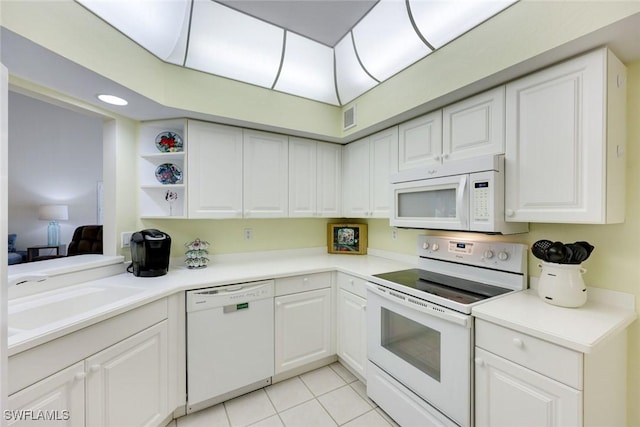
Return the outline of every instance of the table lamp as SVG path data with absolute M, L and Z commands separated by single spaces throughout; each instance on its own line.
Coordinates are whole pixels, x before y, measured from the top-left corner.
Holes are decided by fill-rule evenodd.
M 68 220 L 68 205 L 42 205 L 39 209 L 39 220 L 46 220 L 50 221 L 48 227 L 48 239 L 47 244 L 51 246 L 58 246 L 61 244 L 60 237 L 60 227 L 58 223 L 59 220 Z

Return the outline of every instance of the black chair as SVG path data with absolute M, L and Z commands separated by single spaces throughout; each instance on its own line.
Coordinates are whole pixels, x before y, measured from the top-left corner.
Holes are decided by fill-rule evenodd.
M 103 254 L 103 225 L 86 225 L 79 227 L 75 230 L 71 241 L 68 246 L 67 251 L 68 256 L 84 254 Z

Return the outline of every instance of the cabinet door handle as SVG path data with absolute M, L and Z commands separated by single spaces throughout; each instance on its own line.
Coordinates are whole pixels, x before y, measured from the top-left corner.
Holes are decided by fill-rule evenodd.
M 81 381 L 85 379 L 86 375 L 86 373 L 84 372 L 79 372 L 74 375 L 74 380 L 77 381 Z
M 479 366 L 484 366 L 484 362 L 482 358 L 478 357 L 477 356 L 474 360 L 475 364 Z
M 512 341 L 513 345 L 519 348 L 520 348 L 524 347 L 524 343 L 521 339 L 517 338 L 513 338 Z

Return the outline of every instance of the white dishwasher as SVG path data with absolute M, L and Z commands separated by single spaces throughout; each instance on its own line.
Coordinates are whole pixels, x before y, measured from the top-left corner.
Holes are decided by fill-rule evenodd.
M 187 328 L 187 414 L 271 384 L 274 368 L 274 282 L 271 280 L 187 291 L 186 296 Z

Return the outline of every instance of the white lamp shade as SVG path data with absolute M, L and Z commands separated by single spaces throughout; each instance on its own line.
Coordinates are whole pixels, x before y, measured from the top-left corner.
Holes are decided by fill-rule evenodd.
M 39 219 L 52 221 L 53 220 L 68 220 L 68 205 L 42 205 L 39 209 Z

